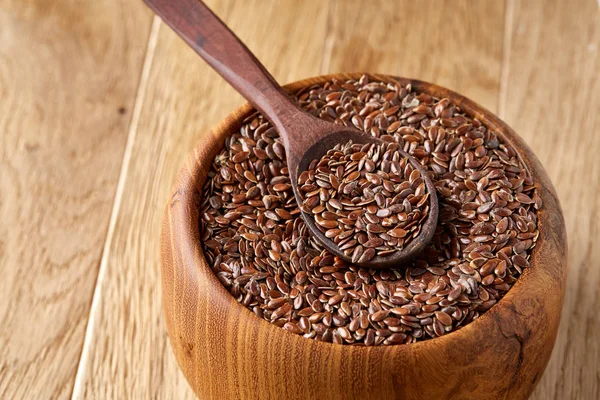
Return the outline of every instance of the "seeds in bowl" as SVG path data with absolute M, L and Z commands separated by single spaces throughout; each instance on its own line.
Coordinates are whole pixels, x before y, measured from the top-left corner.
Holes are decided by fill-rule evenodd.
M 419 170 L 413 167 L 408 158 L 402 155 L 400 147 L 396 142 L 362 144 L 350 143 L 338 144 L 319 159 L 313 160 L 307 169 L 298 176 L 299 193 L 303 201 L 299 208 L 315 220 L 317 228 L 355 263 L 367 262 L 378 256 L 386 256 L 394 253 L 403 248 L 419 235 L 422 225 L 429 213 L 429 194 Z
M 302 219 L 290 183 L 283 145 L 275 129 L 258 113 L 250 114 L 242 123 L 240 130 L 226 139 L 224 147 L 216 156 L 199 195 L 201 244 L 207 260 L 217 277 L 237 301 L 262 318 L 293 333 L 312 339 L 336 343 L 368 346 L 406 344 L 438 337 L 463 327 L 483 314 L 503 297 L 528 265 L 539 234 L 536 213 L 543 206 L 531 176 L 514 149 L 496 133 L 446 98 L 437 98 L 396 82 L 379 82 L 364 76 L 358 80 L 336 80 L 304 88 L 296 93 L 299 105 L 320 118 L 362 130 L 366 134 L 397 145 L 420 163 L 435 185 L 440 209 L 436 231 L 428 247 L 412 261 L 396 269 L 379 270 L 362 268 L 344 261 L 325 250 L 310 234 Z

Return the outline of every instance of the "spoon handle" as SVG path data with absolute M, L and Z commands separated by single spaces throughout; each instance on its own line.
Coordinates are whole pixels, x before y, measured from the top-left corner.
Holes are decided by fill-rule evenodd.
M 302 112 L 299 108 L 252 53 L 218 17 L 201 0 L 144 0 L 148 5 L 158 15 L 202 57 L 207 63 L 273 123 L 280 133 L 284 133 L 286 123 Z

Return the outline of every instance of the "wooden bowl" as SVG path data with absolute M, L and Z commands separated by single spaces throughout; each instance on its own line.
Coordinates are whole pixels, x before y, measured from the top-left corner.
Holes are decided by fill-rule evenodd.
M 235 300 L 214 275 L 206 261 L 201 247 L 198 225 L 199 215 L 195 199 L 204 182 L 213 158 L 223 146 L 225 137 L 238 130 L 242 120 L 253 111 L 249 104 L 237 109 L 202 140 L 178 176 L 164 218 L 161 250 L 163 303 L 169 335 L 177 360 L 194 391 L 202 399 L 348 399 L 371 398 L 431 399 L 436 398 L 473 399 L 526 398 L 538 383 L 551 354 L 559 323 L 566 278 L 566 237 L 563 216 L 556 193 L 545 171 L 533 153 L 514 131 L 489 111 L 457 93 L 429 83 L 394 77 L 404 85 L 411 83 L 417 91 L 425 91 L 439 98 L 447 97 L 491 128 L 516 149 L 531 172 L 544 204 L 538 215 L 539 238 L 531 256 L 530 265 L 503 299 L 477 319 L 461 329 L 441 337 L 407 345 L 364 347 L 334 344 L 310 340 L 288 332 L 258 317 Z M 301 80 L 285 87 L 289 91 L 334 79 L 357 79 L 363 74 L 337 74 Z M 373 79 L 389 81 L 392 77 L 372 74 Z

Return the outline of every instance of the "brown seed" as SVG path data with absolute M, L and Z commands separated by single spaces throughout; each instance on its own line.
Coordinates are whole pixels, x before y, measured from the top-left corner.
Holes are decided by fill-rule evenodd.
M 371 233 L 380 233 L 385 232 L 385 229 L 383 227 L 376 223 L 369 223 L 371 224 L 367 224 L 367 231 Z
M 300 316 L 298 325 L 301 330 L 306 333 L 308 333 L 310 330 L 310 322 L 308 318 L 304 317 L 301 317 Z
M 375 250 L 371 248 L 367 248 L 369 249 L 365 249 L 362 255 L 359 260 L 360 263 L 367 262 L 371 260 L 375 255 Z
M 512 260 L 515 266 L 518 266 L 522 268 L 525 268 L 529 267 L 529 263 L 527 259 L 524 257 L 520 255 L 517 255 L 513 256 Z
M 448 295 L 447 297 L 448 301 L 454 301 L 459 297 L 462 292 L 462 290 L 458 287 L 456 288 L 451 290 Z
M 319 221 L 316 221 L 316 223 L 326 229 L 330 229 L 335 228 L 339 225 L 338 224 L 336 221 L 330 220 L 323 220 Z
M 338 210 L 342 210 L 343 208 L 343 206 L 339 200 L 331 198 L 328 202 L 328 203 L 330 206 Z
M 363 254 L 364 250 L 364 247 L 361 245 L 357 245 L 354 249 L 352 253 L 352 257 L 351 258 L 353 263 L 354 263 L 358 262 Z
M 273 250 L 268 250 L 269 257 L 274 261 L 278 262 L 281 258 L 281 254 L 280 253 Z
M 354 171 L 350 173 L 346 178 L 347 181 L 354 181 L 360 176 L 360 172 L 358 171 Z
M 443 324 L 449 326 L 447 325 L 452 325 L 452 319 L 449 315 L 442 311 L 437 311 L 434 313 L 437 320 L 438 320 Z
M 483 286 L 488 286 L 494 283 L 494 276 L 490 274 L 490 275 L 485 276 L 483 277 L 481 282 Z
M 396 228 L 389 231 L 388 232 L 389 235 L 396 238 L 402 238 L 406 236 L 408 232 L 405 230 L 401 228 Z
M 384 241 L 384 240 L 378 237 L 374 237 L 363 244 L 364 247 L 371 248 L 377 247 L 383 245 Z
M 273 186 L 273 190 L 280 192 L 287 191 L 291 189 L 291 185 L 289 184 L 280 183 Z
M 275 320 L 282 317 L 291 310 L 292 306 L 290 304 L 286 303 L 274 311 L 271 316 L 271 320 Z
M 375 344 L 375 331 L 371 329 L 369 329 L 366 334 L 365 336 L 364 343 L 367 346 L 371 346 Z
M 437 336 L 441 336 L 445 334 L 445 331 L 441 321 L 439 320 L 435 320 L 433 323 L 433 329 L 435 333 Z
M 291 322 L 287 322 L 283 325 L 283 329 L 284 329 L 296 334 L 300 334 L 304 333 L 302 329 L 295 323 Z
M 339 327 L 338 329 L 337 327 L 337 332 L 340 336 L 341 337 L 346 340 L 350 340 L 352 337 L 352 336 L 349 330 L 345 327 Z
M 286 303 L 286 299 L 282 297 L 278 298 L 277 298 L 270 300 L 267 304 L 267 308 L 272 309 L 276 309 L 280 307 L 284 304 Z
M 249 152 L 238 152 L 232 157 L 232 161 L 235 163 L 239 163 L 246 160 L 248 158 L 249 154 Z
M 381 321 L 387 317 L 389 313 L 389 311 L 385 310 L 381 310 L 371 314 L 371 320 L 375 322 L 377 322 Z
M 244 232 L 246 233 L 242 233 L 241 236 L 245 239 L 251 241 L 258 240 L 259 236 L 256 234 L 248 232 Z

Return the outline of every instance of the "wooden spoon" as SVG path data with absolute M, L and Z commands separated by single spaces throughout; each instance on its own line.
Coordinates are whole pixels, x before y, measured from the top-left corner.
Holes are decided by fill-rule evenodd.
M 299 172 L 306 170 L 311 161 L 321 157 L 338 143 L 381 143 L 378 139 L 369 136 L 357 130 L 327 122 L 312 115 L 300 108 L 281 87 L 258 60 L 221 20 L 204 4 L 198 0 L 145 0 L 148 5 L 177 33 L 215 70 L 273 124 L 283 140 L 292 187 L 298 204 L 302 204 L 297 185 Z M 436 227 L 438 215 L 438 204 L 434 184 L 417 161 L 406 153 L 402 152 L 412 165 L 420 171 L 430 196 L 430 210 L 418 236 L 402 249 L 386 256 L 377 256 L 367 262 L 357 264 L 366 267 L 397 267 L 422 251 L 430 241 Z M 302 217 L 311 232 L 326 249 L 350 263 L 351 259 L 318 229 L 313 216 L 302 212 Z

